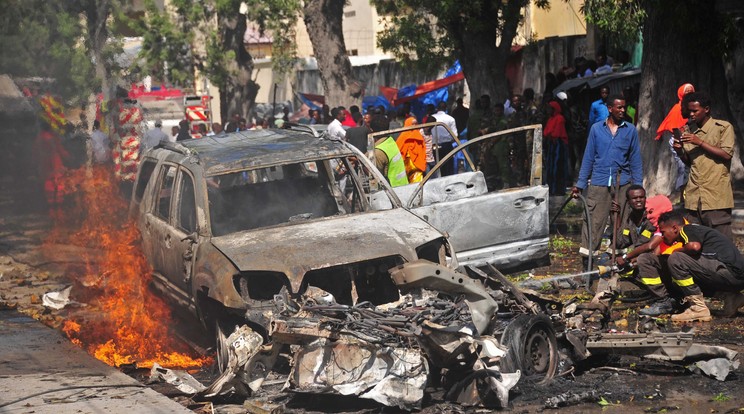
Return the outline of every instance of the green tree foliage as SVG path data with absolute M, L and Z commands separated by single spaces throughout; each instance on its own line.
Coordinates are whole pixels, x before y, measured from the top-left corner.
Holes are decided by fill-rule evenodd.
M 584 15 L 588 23 L 592 23 L 603 32 L 608 34 L 615 46 L 631 44 L 636 42 L 644 21 L 647 16 L 641 0 L 585 0 L 580 10 Z
M 157 79 L 181 86 L 193 83 L 195 69 L 204 73 L 214 84 L 223 85 L 236 74 L 230 69 L 237 56 L 236 51 L 225 47 L 226 34 L 221 22 L 239 17 L 241 0 L 210 0 L 199 2 L 188 0 L 173 0 L 170 4 L 172 10 L 159 10 L 151 0 L 146 1 L 146 18 L 130 22 L 131 27 L 143 36 L 143 46 L 138 67 L 139 71 L 149 74 Z M 296 57 L 296 46 L 294 40 L 294 24 L 301 10 L 300 0 L 251 0 L 243 2 L 249 7 L 242 10 L 249 21 L 257 22 L 260 32 L 271 33 L 273 38 L 272 57 L 273 69 L 279 73 L 287 73 Z M 203 48 L 193 47 L 200 41 L 204 41 Z
M 702 0 L 687 0 L 676 2 L 673 7 L 669 7 L 669 3 L 663 0 L 585 0 L 581 10 L 585 15 L 587 22 L 594 24 L 615 46 L 635 43 L 649 16 L 649 11 L 659 9 L 665 10 L 664 14 L 668 20 L 667 24 L 673 31 L 673 35 L 685 37 L 685 42 L 688 46 L 687 50 L 700 51 L 727 58 L 737 46 L 740 35 L 733 21 L 733 17 L 715 12 L 714 2 Z
M 177 22 L 173 21 L 168 14 L 158 10 L 153 1 L 149 0 L 146 4 L 146 19 L 128 20 L 129 26 L 142 35 L 142 48 L 139 55 L 140 58 L 132 69 L 134 73 L 148 74 L 161 81 L 179 86 L 193 83 L 194 73 L 194 59 L 190 52 L 190 46 L 193 40 L 193 31 L 180 27 Z
M 0 0 L 0 7 L 3 11 L 0 17 L 0 72 L 16 77 L 39 77 L 54 79 L 54 92 L 59 94 L 64 98 L 78 103 L 85 101 L 90 93 L 99 87 L 100 82 L 94 75 L 94 67 L 88 47 L 86 20 L 81 18 L 73 2 L 52 2 L 41 0 Z
M 507 94 L 505 75 L 505 64 L 518 27 L 522 20 L 522 9 L 529 4 L 530 0 L 475 0 L 469 1 L 447 0 L 372 0 L 379 13 L 388 17 L 388 22 L 378 41 L 380 47 L 393 54 L 404 63 L 415 63 L 421 70 L 436 71 L 445 63 L 460 59 L 469 86 L 477 93 Z M 539 7 L 548 7 L 549 0 L 535 0 Z

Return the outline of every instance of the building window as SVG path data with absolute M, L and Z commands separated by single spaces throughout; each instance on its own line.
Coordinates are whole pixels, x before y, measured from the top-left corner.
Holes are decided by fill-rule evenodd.
M 355 17 L 356 13 L 355 11 L 344 12 L 344 17 L 348 18 Z
M 350 49 L 352 50 L 347 50 L 347 55 L 352 56 L 358 56 L 358 49 Z

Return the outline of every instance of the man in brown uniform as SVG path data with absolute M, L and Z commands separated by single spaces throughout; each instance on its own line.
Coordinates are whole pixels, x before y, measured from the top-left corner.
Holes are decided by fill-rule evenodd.
M 703 93 L 695 92 L 686 98 L 690 122 L 679 140 L 674 140 L 673 147 L 679 156 L 691 169 L 685 192 L 685 206 L 690 217 L 708 227 L 716 229 L 730 239 L 733 239 L 731 228 L 731 212 L 734 205 L 730 173 L 731 162 L 735 139 L 734 130 L 730 123 L 712 118 L 710 114 L 711 99 Z

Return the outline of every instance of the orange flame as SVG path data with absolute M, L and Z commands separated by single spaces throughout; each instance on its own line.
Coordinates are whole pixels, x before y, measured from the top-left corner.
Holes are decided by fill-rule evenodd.
M 85 257 L 86 272 L 78 281 L 84 286 L 95 286 L 87 292 L 94 294 L 88 301 L 91 306 L 85 316 L 76 316 L 90 320 L 69 320 L 64 323 L 63 330 L 72 341 L 81 346 L 98 359 L 112 366 L 135 363 L 139 366 L 150 367 L 155 362 L 168 368 L 185 368 L 201 366 L 212 363 L 211 358 L 194 355 L 184 344 L 176 340 L 169 331 L 171 315 L 167 304 L 148 289 L 151 270 L 139 246 L 139 234 L 134 224 L 127 220 L 127 202 L 121 197 L 119 189 L 111 171 L 104 167 L 94 167 L 92 171 L 81 169 L 67 175 L 67 188 L 78 188 L 77 196 L 62 214 L 55 214 L 55 228 L 47 242 L 64 242 L 63 238 L 70 237 L 70 242 L 76 245 L 94 248 L 104 254 L 94 257 Z

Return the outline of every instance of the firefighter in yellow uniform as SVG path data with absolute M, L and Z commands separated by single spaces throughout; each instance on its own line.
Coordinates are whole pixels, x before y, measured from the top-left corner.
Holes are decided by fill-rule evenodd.
M 657 232 L 657 228 L 653 221 L 646 214 L 646 192 L 642 186 L 634 184 L 629 186 L 626 191 L 626 204 L 624 208 L 629 208 L 631 213 L 621 215 L 628 218 L 620 224 L 615 245 L 616 251 L 615 265 L 622 270 L 620 276 L 636 278 L 654 294 L 655 281 L 640 276 L 641 274 L 636 267 L 639 259 L 644 253 L 653 252 L 663 239 Z M 610 248 L 600 259 L 599 264 L 606 264 L 612 252 Z M 611 211 L 620 213 L 620 207 L 613 202 Z M 610 287 L 601 281 L 598 290 L 605 290 Z
M 658 228 L 658 220 L 661 214 L 672 211 L 671 201 L 665 196 L 658 195 L 647 200 L 646 205 L 646 212 L 647 216 L 657 229 L 653 235 L 657 242 L 653 250 L 639 255 L 636 260 L 638 276 L 641 282 L 656 299 L 652 306 L 640 310 L 638 314 L 649 316 L 657 316 L 671 313 L 675 310 L 676 304 L 675 299 L 669 295 L 667 284 L 673 287 L 667 264 L 669 256 L 676 250 L 682 247 L 682 243 L 676 242 L 669 245 L 663 240 L 662 235 Z

